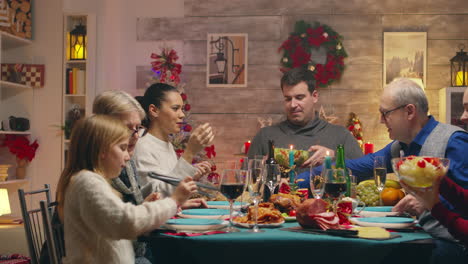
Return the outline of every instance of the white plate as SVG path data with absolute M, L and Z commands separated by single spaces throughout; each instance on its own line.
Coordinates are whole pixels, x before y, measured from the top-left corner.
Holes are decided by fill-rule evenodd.
M 283 221 L 279 223 L 261 224 L 259 222 L 258 227 L 262 228 L 271 227 L 277 227 L 281 226 L 284 222 L 284 219 Z M 233 221 L 233 224 L 240 227 L 249 228 L 253 228 L 254 224 L 244 223 L 240 223 Z
M 179 216 L 183 218 L 192 218 L 211 219 L 225 219 L 229 218 L 229 210 L 223 209 L 216 209 L 212 208 L 204 209 L 206 208 L 202 208 L 198 209 L 190 209 L 184 210 L 179 213 Z M 236 212 L 233 212 L 233 215 L 236 215 Z
M 400 213 L 396 212 L 393 212 L 391 211 L 393 207 L 391 206 L 377 206 L 373 207 L 367 207 L 362 211 L 359 213 L 357 214 L 364 217 L 383 217 L 391 215 L 396 215 Z M 355 210 L 358 211 L 359 211 L 360 208 L 359 207 Z
M 221 229 L 227 226 L 229 222 L 221 220 L 207 219 L 171 219 L 163 225 L 163 227 L 179 231 L 208 231 Z
M 349 220 L 354 224 L 361 226 L 381 227 L 386 228 L 406 228 L 414 225 L 418 222 L 415 220 L 410 218 L 396 217 L 365 217 L 363 218 L 350 218 Z

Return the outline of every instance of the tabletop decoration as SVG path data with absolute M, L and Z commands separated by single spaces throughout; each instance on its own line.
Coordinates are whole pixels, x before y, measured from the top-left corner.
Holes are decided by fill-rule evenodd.
M 348 129 L 351 133 L 356 139 L 359 144 L 360 147 L 363 148 L 363 139 L 362 124 L 360 120 L 354 112 L 350 112 L 349 114 L 347 126 Z
M 293 164 L 297 167 L 301 166 L 309 157 L 309 152 L 306 150 L 300 150 L 280 148 L 275 148 L 274 151 L 274 157 L 278 164 L 283 167 L 289 169 L 291 168 L 290 161 L 290 152 L 293 152 L 294 160 Z
M 283 72 L 286 72 L 293 68 L 304 67 L 315 73 L 315 78 L 317 86 L 326 87 L 340 78 L 344 69 L 344 59 L 347 55 L 342 43 L 343 37 L 333 30 L 330 26 L 316 22 L 312 25 L 302 20 L 296 22 L 294 30 L 289 36 L 287 40 L 282 43 L 278 51 L 283 51 L 281 62 L 282 67 L 279 69 Z M 323 64 L 317 62 L 312 56 L 313 50 L 317 52 L 320 48 L 324 48 L 326 53 L 326 62 Z
M 364 144 L 364 153 L 365 155 L 370 154 L 374 152 L 374 144 L 373 144 L 369 142 L 365 143 Z

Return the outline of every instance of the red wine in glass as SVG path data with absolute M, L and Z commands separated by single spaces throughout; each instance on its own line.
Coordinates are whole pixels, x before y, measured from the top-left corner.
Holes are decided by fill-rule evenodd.
M 239 184 L 233 183 L 229 183 L 225 184 L 221 184 L 220 190 L 223 195 L 229 200 L 234 200 L 238 197 L 243 193 L 244 185 L 243 183 Z
M 326 183 L 325 186 L 325 193 L 326 193 L 330 196 L 335 199 L 339 198 L 340 196 L 346 192 L 346 182 L 342 182 L 344 183 Z

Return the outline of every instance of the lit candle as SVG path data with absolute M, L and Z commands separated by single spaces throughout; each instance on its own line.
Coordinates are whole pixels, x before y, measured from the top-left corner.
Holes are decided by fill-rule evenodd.
M 294 165 L 294 156 L 293 145 L 290 145 L 289 158 L 289 168 L 291 169 L 289 173 L 289 181 L 290 183 L 294 183 L 294 172 L 292 168 Z
M 332 167 L 332 161 L 329 151 L 327 151 L 326 154 L 324 162 L 324 165 L 325 169 L 331 169 Z
M 251 144 L 251 141 L 250 140 L 244 143 L 244 148 L 245 154 L 247 154 Z
M 369 142 L 368 142 L 364 144 L 364 153 L 365 155 L 370 154 L 374 152 L 374 144 L 373 144 Z

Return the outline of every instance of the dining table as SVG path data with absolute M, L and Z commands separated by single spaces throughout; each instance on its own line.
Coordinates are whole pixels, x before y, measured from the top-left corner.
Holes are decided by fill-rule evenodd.
M 430 256 L 434 245 L 430 235 L 419 229 L 410 229 L 403 232 L 391 232 L 393 238 L 385 240 L 378 240 L 322 234 L 294 232 L 286 229 L 291 228 L 298 228 L 299 224 L 295 222 L 288 222 L 276 228 L 260 228 L 266 232 L 258 233 L 247 232 L 248 228 L 239 228 L 240 232 L 191 236 L 171 234 L 163 231 L 155 231 L 149 234 L 146 238 L 156 263 L 181 263 L 218 264 L 223 263 L 244 264 L 285 263 L 292 264 L 315 263 L 338 264 L 351 263 L 368 264 L 381 263 L 401 264 L 408 263 L 412 264 L 429 263 Z

